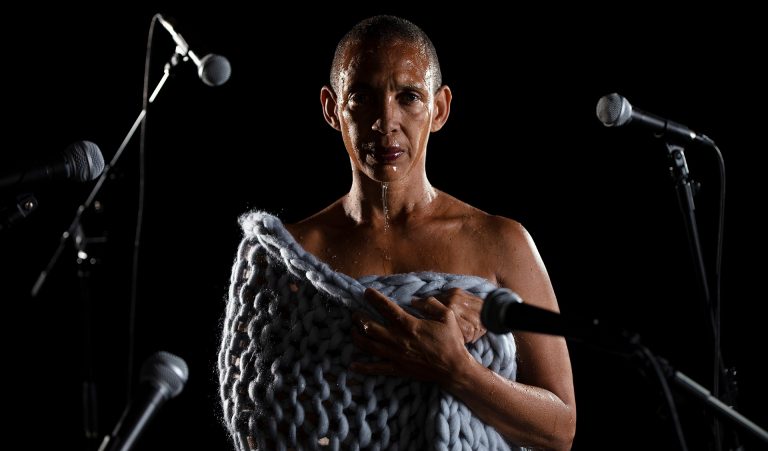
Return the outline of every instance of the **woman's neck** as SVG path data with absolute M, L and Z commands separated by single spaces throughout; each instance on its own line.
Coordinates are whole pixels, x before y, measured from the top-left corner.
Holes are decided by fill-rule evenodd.
M 343 201 L 344 209 L 347 216 L 357 223 L 379 223 L 385 225 L 397 222 L 402 222 L 419 213 L 432 208 L 434 202 L 438 195 L 438 191 L 430 184 L 425 175 L 414 180 L 408 179 L 385 182 L 375 181 L 363 175 L 353 177 L 353 185 Z

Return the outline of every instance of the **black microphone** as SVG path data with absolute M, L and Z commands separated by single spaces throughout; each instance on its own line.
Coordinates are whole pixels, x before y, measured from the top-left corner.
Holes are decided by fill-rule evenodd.
M 0 188 L 12 186 L 20 187 L 39 182 L 57 179 L 71 179 L 81 182 L 89 181 L 98 177 L 104 169 L 104 160 L 100 150 L 96 144 L 88 141 L 79 141 L 70 145 L 51 162 L 40 165 L 0 177 Z
M 211 86 L 219 86 L 225 83 L 229 78 L 231 74 L 231 67 L 228 59 L 220 55 L 213 54 L 209 54 L 200 59 L 191 49 L 183 37 L 174 29 L 172 25 L 159 14 L 156 15 L 162 25 L 171 35 L 177 46 L 177 52 L 184 57 L 189 57 L 198 69 L 198 75 L 205 84 Z
M 599 120 L 607 127 L 619 127 L 632 122 L 640 124 L 653 130 L 659 136 L 669 136 L 687 142 L 694 142 L 714 146 L 714 142 L 705 135 L 699 135 L 683 125 L 635 108 L 623 97 L 616 93 L 613 93 L 600 98 L 597 104 L 596 113 Z
M 129 451 L 143 431 L 144 428 L 159 408 L 168 400 L 178 395 L 182 390 L 188 378 L 188 367 L 184 360 L 179 357 L 164 351 L 159 351 L 152 355 L 143 363 L 140 374 L 140 384 L 136 394 L 129 403 L 111 435 L 107 436 L 101 444 L 98 451 Z
M 499 288 L 490 293 L 485 299 L 481 311 L 481 321 L 488 330 L 498 334 L 521 330 L 560 336 L 589 342 L 608 343 L 612 345 L 625 343 L 633 339 L 628 332 L 606 326 L 595 319 L 565 317 L 558 313 L 524 303 L 520 296 L 506 288 Z

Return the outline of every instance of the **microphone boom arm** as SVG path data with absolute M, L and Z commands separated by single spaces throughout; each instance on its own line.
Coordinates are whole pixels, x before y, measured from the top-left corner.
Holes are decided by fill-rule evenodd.
M 41 271 L 32 288 L 30 293 L 33 298 L 37 296 L 46 280 L 48 275 L 57 262 L 67 241 L 73 234 L 76 228 L 80 224 L 80 219 L 85 211 L 92 203 L 105 182 L 111 170 L 117 163 L 123 152 L 138 128 L 144 120 L 148 109 L 148 105 L 142 109 L 121 143 L 110 162 L 106 164 L 99 178 L 87 198 L 77 209 L 74 217 L 69 226 L 65 230 L 60 238 L 58 246 L 45 268 Z M 164 66 L 164 73 L 161 79 L 157 84 L 150 97 L 148 103 L 152 104 L 170 76 L 170 70 L 178 64 L 178 52 L 172 56 L 170 61 Z
M 697 399 L 709 410 L 722 419 L 726 420 L 731 424 L 751 434 L 768 445 L 768 432 L 732 408 L 721 401 L 702 386 L 686 375 L 672 367 L 665 359 L 656 355 L 646 347 L 638 342 L 636 345 L 638 349 L 638 353 L 646 362 L 655 367 L 659 367 L 664 378 L 682 389 L 681 391 Z

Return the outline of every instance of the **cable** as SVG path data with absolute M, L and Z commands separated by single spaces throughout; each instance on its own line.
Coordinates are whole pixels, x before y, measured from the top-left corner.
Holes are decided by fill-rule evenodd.
M 146 132 L 146 114 L 149 102 L 149 72 L 154 29 L 159 16 L 155 14 L 152 18 L 149 29 L 145 57 L 142 97 L 142 109 L 145 113 L 141 124 L 139 146 L 138 202 L 133 247 L 131 279 L 129 310 L 128 339 L 128 364 L 127 373 L 128 377 L 127 394 L 127 399 L 131 400 L 135 346 L 135 331 L 137 300 L 138 296 L 139 258 L 144 212 L 146 167 L 145 154 Z
M 638 343 L 635 343 L 640 353 L 652 367 L 657 377 L 667 404 L 679 443 L 681 451 L 687 451 L 687 446 L 681 423 L 678 415 L 677 408 L 666 377 L 657 360 L 656 356 L 646 347 Z
M 730 382 L 728 378 L 721 347 L 721 275 L 724 232 L 724 219 L 726 184 L 726 176 L 723 156 L 717 145 L 713 143 L 712 146 L 716 153 L 718 164 L 720 179 L 718 218 L 716 242 L 715 272 L 714 279 L 714 293 L 712 302 L 713 332 L 713 341 L 715 364 L 713 374 L 713 394 L 715 398 L 720 398 L 721 375 L 725 378 L 724 383 L 726 402 L 731 405 L 735 404 L 735 396 L 732 392 Z M 718 444 L 723 443 L 719 424 L 716 420 L 714 426 L 715 439 Z

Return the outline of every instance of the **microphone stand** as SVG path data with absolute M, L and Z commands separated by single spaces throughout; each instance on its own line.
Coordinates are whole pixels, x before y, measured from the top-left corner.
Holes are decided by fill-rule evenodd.
M 704 299 L 708 308 L 712 309 L 710 294 L 699 236 L 695 213 L 694 196 L 699 187 L 698 182 L 692 182 L 689 178 L 689 172 L 683 148 L 669 143 L 665 143 L 670 161 L 670 174 L 675 184 L 678 202 L 685 221 L 687 236 L 697 278 Z
M 78 226 L 83 213 L 91 205 L 107 178 L 111 169 L 116 165 L 125 148 L 137 129 L 143 121 L 147 112 L 147 108 L 143 108 L 133 124 L 110 162 L 105 165 L 101 175 L 94 186 L 91 192 L 83 203 L 78 207 L 74 218 L 67 229 L 63 233 L 61 237 L 57 248 L 45 268 L 41 272 L 33 286 L 31 292 L 31 297 L 36 297 L 46 280 L 48 275 L 56 263 L 68 239 L 73 233 Z M 165 65 L 163 77 L 158 83 L 148 102 L 152 104 L 170 75 L 171 68 L 176 66 L 179 61 L 179 54 L 175 53 L 169 62 Z
M 667 382 L 673 383 L 684 392 L 700 401 L 704 406 L 718 417 L 751 434 L 768 445 L 768 432 L 714 396 L 707 390 L 682 372 L 677 370 L 664 359 L 656 355 L 636 339 L 632 343 L 636 350 L 635 354 L 639 356 L 654 369 L 666 394 L 668 390 Z M 674 403 L 668 395 L 670 411 L 674 409 Z M 676 418 L 676 413 L 672 412 L 673 418 Z M 680 437 L 684 448 L 684 440 Z M 680 429 L 677 434 L 681 434 Z
M 93 365 L 91 331 L 91 316 L 90 273 L 88 266 L 92 261 L 82 247 L 86 241 L 82 232 L 81 221 L 82 215 L 91 205 L 107 179 L 111 170 L 117 163 L 127 145 L 145 118 L 147 113 L 148 106 L 141 110 L 110 162 L 106 164 L 99 178 L 87 198 L 77 209 L 74 217 L 70 224 L 61 235 L 58 246 L 45 268 L 41 272 L 31 290 L 31 297 L 37 297 L 47 278 L 63 251 L 66 244 L 70 237 L 74 237 L 75 245 L 78 255 L 77 261 L 79 266 L 78 272 L 83 310 L 83 337 L 85 348 L 83 352 L 83 368 L 84 372 L 83 393 L 83 416 L 85 437 L 90 449 L 91 445 L 97 445 L 98 434 L 96 409 L 97 405 L 96 387 L 93 381 Z M 148 104 L 152 104 L 170 76 L 171 69 L 185 58 L 177 51 L 164 66 L 164 74 L 156 86 L 149 99 Z
M 98 241 L 105 242 L 106 238 L 87 238 L 79 222 L 74 232 L 74 243 L 76 252 L 78 268 L 77 272 L 80 288 L 83 350 L 82 359 L 82 374 L 84 378 L 82 388 L 83 422 L 85 435 L 87 443 L 87 449 L 94 449 L 98 439 L 98 411 L 97 392 L 94 374 L 91 318 L 92 306 L 92 300 L 90 287 L 91 267 L 98 263 L 98 259 L 88 253 L 87 244 Z
M 725 373 L 720 345 L 719 305 L 714 305 L 711 298 L 709 284 L 700 241 L 695 213 L 694 197 L 700 186 L 698 182 L 691 182 L 683 147 L 665 142 L 665 144 L 670 162 L 670 175 L 675 185 L 678 202 L 684 219 L 689 248 L 692 258 L 697 281 L 709 315 L 711 323 L 714 348 L 714 356 L 713 391 L 716 398 L 720 396 L 720 377 L 722 373 L 727 379 L 729 374 Z M 713 427 L 717 449 L 722 449 L 722 441 L 719 422 L 715 418 Z M 726 386 L 730 388 L 731 382 L 726 380 Z M 730 399 L 730 393 L 727 389 L 727 394 Z
M 717 415 L 744 429 L 768 444 L 768 433 L 715 397 L 686 375 L 674 369 L 663 359 L 653 354 L 641 341 L 639 334 L 602 322 L 598 318 L 578 317 L 567 317 L 562 314 L 520 302 L 519 296 L 507 288 L 502 288 L 494 291 L 485 298 L 481 315 L 481 322 L 492 333 L 503 333 L 525 331 L 558 336 L 562 336 L 570 341 L 591 345 L 603 351 L 624 356 L 638 356 L 654 370 L 663 391 L 682 451 L 687 451 L 687 446 L 673 397 L 668 382 L 672 382 L 701 401 Z

